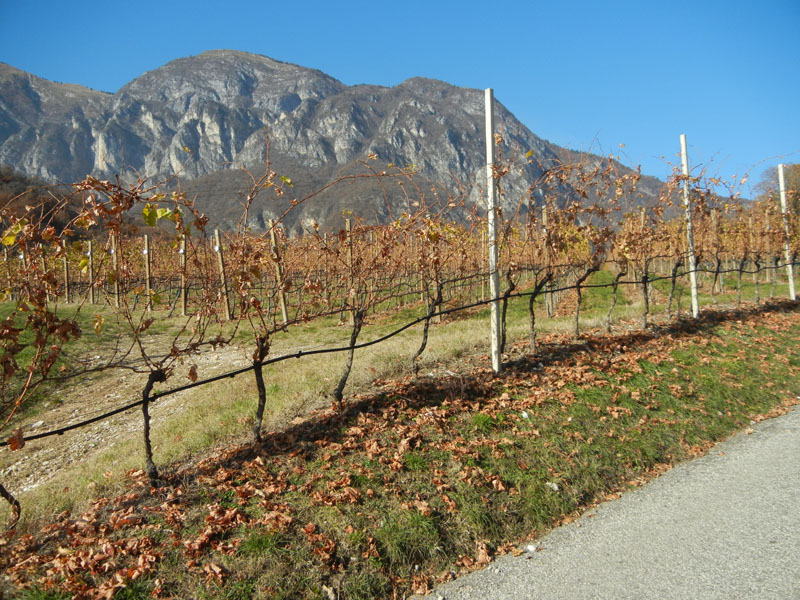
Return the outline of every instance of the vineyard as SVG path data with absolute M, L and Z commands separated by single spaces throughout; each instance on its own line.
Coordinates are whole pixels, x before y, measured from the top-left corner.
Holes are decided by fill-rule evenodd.
M 462 322 L 486 319 L 485 308 L 497 302 L 501 316 L 500 352 L 508 358 L 512 345 L 541 360 L 557 352 L 551 338 L 541 341 L 544 324 L 558 321 L 569 332 L 560 338 L 561 347 L 580 342 L 589 330 L 611 332 L 620 318 L 646 332 L 692 322 L 691 291 L 695 279 L 702 311 L 756 307 L 780 296 L 794 298 L 794 277 L 800 241 L 797 217 L 773 197 L 741 202 L 734 190 L 719 196 L 720 182 L 675 174 L 655 200 L 644 205 L 636 173 L 619 174 L 611 162 L 567 164 L 545 170 L 523 199 L 503 204 L 516 210 L 497 213 L 499 293 L 492 297 L 486 258 L 490 241 L 486 212 L 470 205 L 465 196 L 421 189 L 412 169 L 367 169 L 364 175 L 342 177 L 331 186 L 369 181 L 403 188 L 405 209 L 378 225 L 344 214 L 340 231 L 322 231 L 310 221 L 301 236 L 288 237 L 278 216 L 261 235 L 246 229 L 248 211 L 257 197 L 284 200 L 292 195 L 292 182 L 267 167 L 244 200 L 240 230 L 219 232 L 180 192 L 164 192 L 141 181 L 131 185 L 88 178 L 73 185 L 73 194 L 26 206 L 10 201 L 3 211 L 2 315 L 2 444 L 13 450 L 109 419 L 134 408 L 141 410 L 142 471 L 137 480 L 162 491 L 172 475 L 162 473 L 151 437 L 151 406 L 159 400 L 251 372 L 255 381 L 249 426 L 253 447 L 260 447 L 273 437 L 264 427 L 274 369 L 292 370 L 298 361 L 343 354 L 338 373 L 319 382 L 337 414 L 347 412 L 346 388 L 356 359 L 402 336 L 409 349 L 394 358 L 389 374 L 419 374 L 433 338 L 449 324 L 454 331 Z M 87 406 L 85 412 L 34 434 L 22 427 L 59 388 L 109 373 L 124 374 L 137 390 L 136 396 L 103 409 Z M 313 528 L 305 532 L 320 560 L 334 560 L 330 540 Z M 0 484 L 12 528 L 20 516 L 20 504 L 11 489 Z M 211 358 L 235 347 L 244 356 L 235 367 L 224 364 L 209 368 Z M 514 170 L 514 160 L 494 164 L 494 179 L 502 198 L 504 177 Z M 226 528 L 238 518 L 221 507 L 209 526 Z M 312 200 L 315 193 L 291 201 L 283 216 Z M 221 585 L 226 576 L 212 568 L 207 579 Z M 686 185 L 692 200 L 685 207 L 680 191 Z M 190 556 L 199 556 L 205 542 L 198 541 Z M 276 522 L 269 525 L 282 533 L 289 524 Z

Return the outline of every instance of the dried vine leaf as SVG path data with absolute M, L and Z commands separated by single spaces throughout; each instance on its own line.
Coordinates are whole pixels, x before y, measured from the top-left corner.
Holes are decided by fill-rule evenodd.
M 22 428 L 20 427 L 8 438 L 7 442 L 11 451 L 15 451 L 21 449 L 25 446 L 25 441 L 23 435 Z

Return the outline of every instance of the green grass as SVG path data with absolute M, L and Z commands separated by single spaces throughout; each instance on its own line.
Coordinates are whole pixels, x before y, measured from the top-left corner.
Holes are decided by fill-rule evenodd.
M 66 316 L 77 316 L 83 336 L 64 349 L 71 359 L 93 355 L 100 349 L 109 349 L 126 327 L 116 316 L 108 305 L 86 305 L 78 311 L 76 305 L 63 305 L 58 312 Z M 271 340 L 274 355 L 300 348 L 345 345 L 350 331 L 347 326 L 339 326 L 338 318 L 331 316 L 293 327 L 289 331 L 276 333 Z M 171 338 L 187 323 L 185 318 L 175 317 L 168 319 L 164 317 L 164 311 L 156 311 L 148 342 L 149 351 L 155 354 L 166 352 Z M 603 319 L 611 300 L 611 288 L 585 288 L 582 306 L 583 327 L 598 326 Z M 407 306 L 381 318 L 370 317 L 375 322 L 364 329 L 359 341 L 380 336 L 394 329 L 397 325 L 422 314 L 423 308 L 418 305 L 414 307 Z M 509 338 L 513 340 L 523 336 L 528 323 L 527 298 L 511 299 L 508 311 Z M 331 369 L 322 374 L 314 365 L 301 374 L 302 380 L 312 391 L 312 395 L 330 388 L 336 373 Z M 427 354 L 428 362 L 457 359 L 469 350 L 456 338 L 448 340 L 448 351 L 440 354 L 433 351 L 436 345 L 433 340 Z M 404 349 L 397 351 L 397 345 L 392 346 L 385 361 L 390 361 L 396 365 L 403 355 L 410 356 L 420 327 L 416 327 L 396 341 L 406 340 Z M 638 295 L 632 289 L 623 294 L 621 289 L 614 318 L 627 318 L 635 314 L 636 306 L 631 304 L 627 297 Z M 459 325 L 467 331 L 480 331 L 489 308 L 478 311 L 472 318 L 460 321 Z M 250 353 L 249 347 L 253 346 L 253 334 L 245 324 L 237 332 L 234 341 L 243 347 L 243 354 Z M 538 315 L 538 327 L 545 331 L 569 328 L 568 318 L 548 320 Z M 39 411 L 38 401 L 47 396 L 53 397 L 54 386 L 44 388 L 48 393 L 39 394 L 38 400 L 27 404 L 29 412 L 23 413 L 20 418 L 28 418 Z M 613 279 L 611 271 L 599 271 L 589 278 L 587 285 L 609 284 Z M 684 286 L 679 285 L 680 294 L 675 303 L 685 310 L 688 299 Z M 99 315 L 105 320 L 99 337 L 93 330 L 95 319 Z M 662 280 L 653 284 L 664 294 L 668 293 L 669 280 Z M 735 291 L 729 290 L 729 294 L 717 297 L 720 302 L 735 302 Z M 746 300 L 752 298 L 752 284 L 745 281 L 743 295 Z M 0 318 L 8 314 L 12 305 L 4 302 L 0 307 Z M 446 339 L 450 334 L 446 327 L 437 327 L 431 338 L 440 332 Z M 701 295 L 701 305 L 710 305 L 710 295 Z M 232 330 L 229 324 L 218 331 L 229 336 Z M 288 390 L 282 389 L 273 396 L 286 398 Z M 785 295 L 785 284 L 778 287 L 777 295 Z M 650 314 L 657 314 L 660 307 L 652 305 Z M 541 296 L 537 302 L 540 312 L 544 301 Z M 339 357 L 335 357 L 329 364 L 340 363 Z M 140 306 L 137 318 L 145 313 Z M 279 365 L 274 369 L 282 370 L 285 365 Z M 304 394 L 300 391 L 290 395 L 296 396 Z M 725 281 L 731 283 L 730 275 Z
M 153 528 L 167 527 L 162 514 L 166 492 L 176 487 L 182 491 L 175 505 L 187 514 L 182 526 L 169 525 L 177 538 L 124 528 L 109 534 L 116 539 L 150 537 L 162 553 L 157 569 L 146 574 L 129 593 L 149 594 L 157 577 L 167 595 L 190 598 L 327 598 L 326 588 L 343 598 L 380 598 L 406 594 L 421 579 L 430 583 L 442 573 L 481 559 L 481 548 L 493 554 L 507 542 L 543 532 L 588 505 L 661 471 L 667 465 L 689 458 L 800 392 L 800 326 L 795 309 L 738 315 L 736 321 L 707 322 L 699 334 L 675 328 L 669 337 L 643 338 L 626 351 L 627 363 L 611 363 L 617 338 L 586 339 L 585 349 L 555 358 L 547 368 L 530 370 L 535 363 L 510 364 L 502 376 L 488 382 L 481 371 L 465 375 L 456 389 L 445 379 L 398 382 L 390 390 L 365 399 L 351 411 L 322 414 L 292 441 L 275 441 L 261 450 L 235 449 L 173 476 L 166 491 L 142 495 L 137 510 Z M 230 552 L 211 544 L 202 550 L 196 562 L 221 564 L 227 574 L 220 583 L 186 566 L 185 543 L 196 538 L 208 523 L 211 505 L 246 514 L 247 524 L 233 524 L 211 538 L 214 544 L 232 544 Z M 53 541 L 45 544 L 40 553 L 70 546 L 70 532 L 56 527 Z M 290 519 L 282 525 L 260 520 L 273 511 Z M 237 493 L 247 483 L 269 495 Z M 235 474 L 229 479 L 214 478 L 222 466 Z
M 144 579 L 138 579 L 128 583 L 124 588 L 118 589 L 114 595 L 114 600 L 146 600 L 152 597 L 151 593 L 153 588 L 153 585 L 151 581 Z
M 247 374 L 197 389 L 183 401 L 184 410 L 166 421 L 159 418 L 158 402 L 153 407 L 153 435 L 157 463 L 164 465 L 186 459 L 228 440 L 246 439 L 255 408 L 255 388 L 252 376 Z M 265 430 L 279 426 L 293 415 L 328 404 L 327 395 L 334 386 L 342 367 L 344 354 L 336 354 L 284 362 L 265 368 L 268 398 Z M 25 495 L 28 519 L 79 506 L 96 493 L 109 492 L 117 483 L 100 475 L 110 469 L 118 473 L 141 466 L 141 433 L 116 438 L 114 448 L 88 457 L 84 462 L 59 474 L 53 484 L 73 489 L 75 479 L 85 482 L 74 495 L 53 497 L 44 490 Z M 422 371 L 452 363 L 488 346 L 486 327 L 487 308 L 465 315 L 454 315 L 432 328 L 427 349 L 420 360 Z M 346 393 L 368 388 L 373 380 L 400 375 L 409 369 L 409 359 L 419 344 L 421 324 L 384 343 L 358 351 Z M 350 327 L 339 325 L 337 316 L 298 325 L 275 335 L 272 341 L 272 356 L 297 349 L 346 345 Z M 78 314 L 84 334 L 70 353 L 83 355 L 113 343 L 120 328 L 108 306 L 83 306 Z M 424 311 L 421 305 L 404 307 L 394 313 L 371 317 L 358 341 L 375 339 Z M 581 324 L 582 329 L 604 324 L 611 293 L 610 288 L 585 288 Z M 510 300 L 508 312 L 508 335 L 510 343 L 527 337 L 529 327 L 528 300 L 524 297 Z M 541 296 L 537 302 L 537 329 L 543 333 L 571 330 L 571 316 L 546 319 Z M 636 291 L 620 290 L 614 318 L 634 318 L 640 310 Z M 160 333 L 152 339 L 152 347 L 163 346 L 168 333 L 174 335 L 185 322 L 182 318 L 163 319 L 163 313 L 155 312 Z M 15 422 L 29 421 L 46 411 L 60 396 L 50 387 L 44 389 L 41 397 L 50 401 L 32 404 Z M 252 335 L 243 327 L 236 338 L 242 346 L 238 356 L 246 358 L 252 350 Z M 600 271 L 590 277 L 588 284 L 603 284 L 614 280 L 611 271 Z M 104 316 L 105 322 L 99 338 L 93 330 L 94 314 Z M 664 308 L 652 305 L 651 314 L 657 315 Z M 167 388 L 184 382 L 172 380 L 162 387 Z M 720 298 L 721 302 L 735 299 L 735 294 Z M 701 295 L 701 304 L 707 306 L 711 301 Z M 87 483 L 94 483 L 94 490 L 84 488 Z M 486 428 L 492 425 L 484 423 L 474 426 Z M 8 302 L 0 308 L 8 310 Z M 779 285 L 778 294 L 785 293 Z
M 582 310 L 588 313 L 608 311 L 613 299 L 613 285 L 615 274 L 610 271 L 604 270 L 593 273 L 586 282 L 586 286 L 609 286 L 607 287 L 591 287 L 587 288 L 583 291 Z M 622 294 L 621 286 L 619 286 L 618 293 L 617 304 L 621 307 L 628 305 L 629 301 Z
M 169 474 L 170 464 L 202 455 L 217 445 L 234 440 L 247 441 L 255 405 L 255 387 L 251 374 L 201 387 L 183 398 L 181 411 L 167 419 L 159 418 L 159 402 L 153 405 L 153 437 L 157 464 Z M 20 496 L 25 507 L 23 527 L 32 526 L 63 510 L 82 510 L 95 494 L 113 494 L 122 490 L 122 472 L 143 466 L 140 431 L 116 437 L 113 447 L 91 455 L 78 465 L 63 470 L 46 485 Z M 265 368 L 268 398 L 264 430 L 283 427 L 292 416 L 328 405 L 327 393 L 334 387 L 344 360 L 343 354 L 294 359 Z M 441 324 L 432 327 L 428 347 L 421 360 L 421 375 L 431 371 L 440 372 L 488 350 L 487 308 L 466 315 L 449 317 Z M 346 393 L 367 390 L 374 380 L 404 375 L 409 369 L 409 358 L 420 343 L 420 324 L 383 344 L 357 351 L 354 369 Z M 345 345 L 350 332 L 347 325 L 340 326 L 336 317 L 297 326 L 275 336 L 272 346 L 274 355 L 302 347 Z M 118 328 L 107 306 L 84 307 L 79 314 L 84 334 L 75 353 L 85 353 L 114 340 Z M 509 415 L 472 413 L 454 418 L 453 425 L 465 435 L 499 436 L 518 420 L 509 421 Z M 604 323 L 612 292 L 607 288 L 585 288 L 582 309 L 581 330 Z M 371 316 L 359 341 L 374 339 L 413 316 L 421 315 L 423 308 L 419 305 L 384 315 Z M 509 302 L 508 329 L 510 344 L 527 338 L 529 325 L 527 298 L 515 298 Z M 537 302 L 537 328 L 542 334 L 571 330 L 571 316 L 546 319 L 541 296 Z M 637 290 L 623 291 L 621 287 L 614 318 L 636 318 L 640 309 Z M 430 454 L 416 451 L 405 454 L 401 462 L 408 473 L 423 474 L 431 462 Z M 161 333 L 153 343 L 182 327 L 184 319 L 158 320 Z M 614 279 L 611 272 L 603 271 L 593 274 L 588 284 L 607 283 Z M 99 338 L 92 328 L 95 313 L 105 315 L 106 321 Z M 239 332 L 244 358 L 251 352 L 247 334 Z M 455 398 L 462 393 L 459 382 L 453 381 L 447 395 Z M 718 298 L 720 302 L 735 302 L 735 290 Z M 758 376 L 756 372 L 735 372 L 736 379 Z M 664 305 L 652 305 L 651 315 L 663 313 Z M 36 411 L 47 410 L 43 403 L 24 416 L 30 419 Z M 51 494 L 52 489 L 70 488 L 69 494 Z M 701 306 L 710 306 L 708 295 L 701 295 Z M 775 295 L 786 294 L 784 284 L 779 285 Z M 684 314 L 689 300 L 685 295 L 681 299 Z M 163 387 L 167 388 L 184 382 L 172 380 Z M 111 479 L 102 476 L 107 471 L 115 472 Z M 364 478 L 374 486 L 376 476 Z M 0 519 L 7 514 L 1 506 Z M 658 288 L 669 281 L 656 282 Z M 575 390 L 577 396 L 588 391 Z
M 255 531 L 248 536 L 239 547 L 239 552 L 243 555 L 248 555 L 265 557 L 275 559 L 289 554 L 290 539 L 282 533 L 274 531 L 261 532 Z
M 424 515 L 418 512 L 405 510 L 390 513 L 382 521 L 380 525 L 375 531 L 375 537 L 378 542 L 379 552 L 389 571 L 399 574 L 413 570 L 414 566 L 432 561 L 441 550 L 440 543 L 441 535 L 434 517 Z

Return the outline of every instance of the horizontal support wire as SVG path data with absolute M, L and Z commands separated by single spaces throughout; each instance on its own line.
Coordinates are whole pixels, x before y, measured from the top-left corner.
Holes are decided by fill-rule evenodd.
M 262 367 L 292 359 L 297 359 L 307 356 L 336 353 L 367 348 L 379 344 L 396 336 L 410 328 L 427 320 L 476 308 L 500 301 L 568 291 L 578 287 L 574 285 L 556 287 L 536 292 L 524 291 L 502 294 L 495 298 L 481 300 L 451 308 L 441 309 L 429 315 L 421 316 L 382 336 L 370 341 L 359 343 L 353 346 L 344 346 L 296 351 L 265 360 L 261 363 Z M 145 400 L 137 400 L 94 417 L 45 432 L 21 438 L 26 442 L 63 434 L 109 418 L 143 404 Z M 246 373 L 254 369 L 258 366 L 254 364 L 215 376 L 163 391 L 151 394 L 148 401 L 152 403 L 159 399 L 181 392 Z M 696 268 L 695 273 L 721 274 L 726 273 L 753 273 L 775 269 L 785 268 L 786 263 L 772 265 L 750 271 L 742 269 L 714 270 Z M 673 275 L 656 276 L 647 278 L 648 283 L 659 281 L 677 279 L 688 275 L 690 270 L 683 270 Z M 579 286 L 584 289 L 615 287 L 613 283 L 597 284 L 583 283 Z M 615 285 L 641 285 L 642 280 L 621 280 Z M 0 447 L 7 446 L 9 441 L 0 441 Z M 336 310 L 328 314 L 334 314 L 340 311 Z

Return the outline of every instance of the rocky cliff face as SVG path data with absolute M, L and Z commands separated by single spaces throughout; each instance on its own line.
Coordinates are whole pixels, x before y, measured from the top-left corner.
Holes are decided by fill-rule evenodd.
M 198 204 L 218 220 L 231 224 L 240 211 L 236 198 L 248 184 L 242 168 L 258 174 L 267 156 L 267 136 L 272 164 L 295 181 L 297 196 L 321 186 L 342 173 L 364 172 L 358 163 L 377 153 L 376 164 L 417 165 L 421 179 L 448 190 L 463 185 L 475 203 L 484 172 L 483 92 L 422 78 L 411 79 L 391 88 L 367 85 L 347 86 L 318 71 L 246 53 L 222 50 L 175 60 L 130 82 L 113 95 L 72 85 L 49 82 L 0 63 L 0 163 L 49 180 L 75 181 L 90 173 L 99 177 L 142 175 L 154 181 L 179 173 L 183 188 L 197 196 Z M 374 182 L 360 186 L 340 186 L 323 194 L 294 215 L 294 227 L 310 219 L 332 226 L 346 209 L 370 219 L 379 219 L 402 204 L 402 194 L 390 190 L 387 204 L 384 189 Z M 534 163 L 511 175 L 505 202 L 510 205 L 544 169 L 556 163 L 560 149 L 538 138 L 498 103 L 495 120 L 509 147 L 533 151 Z M 251 210 L 250 225 L 257 228 L 279 214 L 281 206 L 265 202 Z

